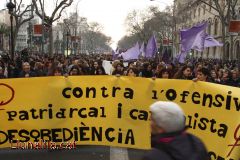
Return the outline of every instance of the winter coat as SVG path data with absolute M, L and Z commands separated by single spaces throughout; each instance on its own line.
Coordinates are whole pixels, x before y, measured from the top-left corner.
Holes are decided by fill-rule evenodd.
M 153 136 L 152 137 L 152 148 L 143 158 L 143 160 L 208 160 L 210 159 L 207 152 L 206 148 L 199 138 L 196 137 L 191 134 L 183 132 L 177 132 L 175 133 L 166 133 Z

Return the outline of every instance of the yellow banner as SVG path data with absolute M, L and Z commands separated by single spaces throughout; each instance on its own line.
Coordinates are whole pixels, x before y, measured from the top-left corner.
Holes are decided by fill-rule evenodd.
M 104 145 L 125 147 L 143 149 L 150 149 L 149 105 L 156 101 L 173 101 L 181 105 L 185 112 L 186 116 L 186 124 L 190 127 L 189 131 L 200 137 L 205 143 L 208 149 L 212 159 L 229 159 L 238 160 L 240 157 L 240 99 L 240 89 L 221 85 L 201 82 L 195 82 L 183 80 L 169 80 L 122 77 L 106 76 L 78 76 L 74 77 L 56 77 L 0 80 L 0 148 L 7 147 L 18 147 L 27 148 L 29 144 L 35 141 L 48 142 L 73 142 L 79 145 L 89 144 L 92 145 Z

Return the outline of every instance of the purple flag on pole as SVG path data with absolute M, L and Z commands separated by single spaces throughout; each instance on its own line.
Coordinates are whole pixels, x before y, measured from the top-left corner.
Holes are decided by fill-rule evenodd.
M 204 47 L 206 48 L 209 47 L 219 46 L 223 46 L 223 43 L 221 43 L 215 39 L 212 37 L 214 36 L 208 35 L 207 36 L 205 39 Z
M 152 58 L 154 55 L 155 54 L 157 53 L 157 44 L 155 36 L 153 35 L 149 40 L 147 46 L 146 45 L 145 57 L 148 58 Z
M 183 63 L 184 63 L 186 58 L 187 54 L 186 54 L 181 53 L 177 55 L 178 62 Z
M 118 58 L 119 53 L 119 49 L 117 47 L 116 52 L 113 50 L 112 51 L 112 59 L 115 60 Z
M 205 30 L 207 26 L 207 22 L 204 22 L 204 23 L 196 25 L 189 29 L 185 29 L 180 31 L 181 41 L 181 52 L 178 58 L 179 62 L 182 63 L 183 63 L 187 55 L 190 51 L 192 49 L 199 51 L 203 51 L 204 47 L 205 40 L 206 36 L 206 32 Z
M 189 29 L 185 29 L 180 31 L 181 37 L 181 51 L 185 52 L 189 52 L 192 48 L 193 49 L 200 51 L 203 51 L 204 47 L 204 43 L 206 35 L 206 31 L 205 30 L 207 26 L 207 22 L 205 22 L 199 25 L 193 26 L 193 27 Z
M 138 41 L 135 46 L 127 50 L 126 52 L 122 54 L 123 59 L 125 60 L 129 60 L 138 59 L 138 57 L 140 54 L 139 46 Z
M 116 51 L 112 50 L 112 59 L 115 60 L 115 52 Z

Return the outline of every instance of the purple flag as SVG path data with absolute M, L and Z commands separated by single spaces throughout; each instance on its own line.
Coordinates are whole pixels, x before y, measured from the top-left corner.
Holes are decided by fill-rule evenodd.
M 192 49 L 194 49 L 198 51 L 203 51 L 204 47 L 204 43 L 206 35 L 206 31 L 205 30 L 207 26 L 207 22 L 205 22 L 199 25 L 193 26 L 193 27 L 189 29 L 185 29 L 180 31 L 181 37 L 181 51 L 184 52 L 188 52 Z
M 186 58 L 187 54 L 183 54 L 181 53 L 177 55 L 178 62 L 183 63 L 184 63 Z
M 205 48 L 210 47 L 219 46 L 223 46 L 223 44 L 218 41 L 211 36 L 209 35 L 207 35 L 207 38 L 206 36 L 204 46 Z
M 116 57 L 115 56 L 115 52 L 116 51 L 112 50 L 112 58 L 114 61 Z
M 153 35 L 149 40 L 147 46 L 146 45 L 145 57 L 148 58 L 152 58 L 154 55 L 155 54 L 157 53 L 157 44 L 155 36 Z
M 118 58 L 119 53 L 119 49 L 117 47 L 116 53 L 113 49 L 112 52 L 112 59 L 115 60 Z
M 180 31 L 181 41 L 181 52 L 178 58 L 179 62 L 182 63 L 183 63 L 187 55 L 190 51 L 192 49 L 199 51 L 203 51 L 204 47 L 205 40 L 206 36 L 206 32 L 205 30 L 207 26 L 207 22 L 204 22 L 204 23 L 196 25 L 189 29 L 185 29 Z
M 138 41 L 135 46 L 127 50 L 127 51 L 122 54 L 123 59 L 125 60 L 129 60 L 138 59 L 138 57 L 140 54 L 139 46 Z

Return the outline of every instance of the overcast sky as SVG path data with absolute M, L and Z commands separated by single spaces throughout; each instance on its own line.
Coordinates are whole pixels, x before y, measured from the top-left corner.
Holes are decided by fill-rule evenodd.
M 126 28 L 124 26 L 124 21 L 128 13 L 135 9 L 140 10 L 147 8 L 152 5 L 157 6 L 161 9 L 165 8 L 167 4 L 170 5 L 173 3 L 173 0 L 158 0 L 154 1 L 146 0 L 79 0 L 78 9 L 80 16 L 85 17 L 87 18 L 89 22 L 94 21 L 95 21 L 101 24 L 104 28 L 104 33 L 108 36 L 112 37 L 114 43 L 111 47 L 115 48 L 117 42 L 124 36 L 126 32 L 125 33 Z M 51 8 L 53 8 L 53 0 L 45 0 L 45 8 L 50 11 Z M 5 8 L 7 0 L 0 0 L 0 9 L 1 9 Z M 73 11 L 75 7 L 76 8 L 78 0 L 75 0 L 75 1 L 71 8 L 68 9 L 68 11 Z M 22 0 L 26 3 L 30 2 L 28 1 L 30 0 Z

